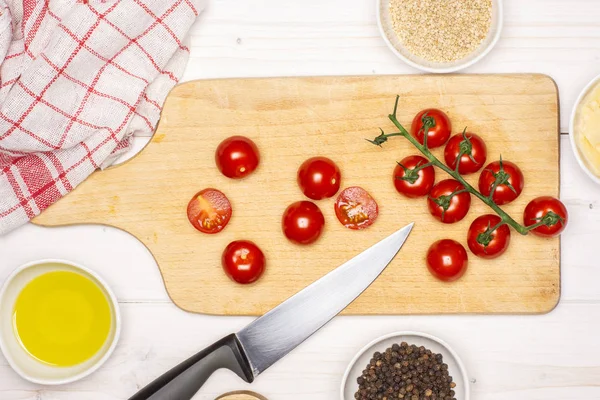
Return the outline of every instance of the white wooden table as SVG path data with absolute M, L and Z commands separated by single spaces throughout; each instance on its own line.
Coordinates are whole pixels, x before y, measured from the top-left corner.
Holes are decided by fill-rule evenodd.
M 466 362 L 473 382 L 473 400 L 559 400 L 600 399 L 600 259 L 598 252 L 600 233 L 600 188 L 587 179 L 574 161 L 567 135 L 568 119 L 577 94 L 600 70 L 600 2 L 596 0 L 505 0 L 505 29 L 497 48 L 483 61 L 466 72 L 537 72 L 549 74 L 559 83 L 562 113 L 562 198 L 568 206 L 572 222 L 562 239 L 562 299 L 556 310 L 544 316 L 441 316 L 339 317 L 257 380 L 251 388 L 273 400 L 337 400 L 343 371 L 356 351 L 376 336 L 397 330 L 418 330 L 438 335 L 453 345 Z M 77 261 L 102 273 L 114 289 L 120 301 L 124 324 L 122 338 L 114 356 L 92 377 L 66 387 L 42 387 L 22 381 L 0 355 L 0 399 L 97 400 L 124 399 L 164 371 L 215 340 L 246 325 L 251 319 L 203 316 L 184 313 L 169 301 L 153 258 L 137 240 L 123 232 L 106 227 L 86 226 L 52 229 L 27 226 L 0 239 L 0 283 L 14 267 L 36 258 L 59 257 Z M 375 17 L 375 0 L 213 0 L 192 33 L 192 57 L 184 80 L 221 77 L 381 74 L 416 73 L 393 56 L 378 34 Z M 224 392 L 249 387 L 227 371 L 219 371 L 195 398 L 211 400 Z

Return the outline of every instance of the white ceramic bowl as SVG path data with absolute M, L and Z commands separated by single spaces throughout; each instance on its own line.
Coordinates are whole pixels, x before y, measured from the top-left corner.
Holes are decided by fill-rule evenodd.
M 5 281 L 0 292 L 0 348 L 12 368 L 23 378 L 35 383 L 47 385 L 56 385 L 70 383 L 88 376 L 99 368 L 109 357 L 116 346 L 120 334 L 121 320 L 117 299 L 104 281 L 94 272 L 80 265 L 69 261 L 51 259 L 37 261 L 26 264 L 13 271 Z M 112 323 L 109 335 L 104 345 L 94 357 L 80 364 L 70 367 L 57 367 L 44 364 L 30 356 L 20 344 L 12 326 L 12 316 L 15 302 L 24 287 L 34 278 L 44 273 L 58 270 L 72 271 L 83 275 L 94 281 L 104 292 L 111 306 Z
M 503 25 L 503 0 L 492 0 L 492 22 L 487 37 L 477 49 L 465 58 L 449 63 L 441 63 L 428 61 L 409 52 L 402 44 L 398 38 L 394 30 L 391 15 L 389 10 L 390 0 L 376 0 L 376 11 L 379 28 L 384 40 L 390 49 L 401 59 L 413 67 L 427 72 L 436 73 L 451 73 L 469 67 L 485 57 L 496 44 L 500 37 Z
M 435 353 L 442 354 L 444 363 L 448 365 L 449 374 L 453 379 L 457 386 L 453 389 L 456 393 L 455 397 L 459 400 L 470 400 L 470 384 L 465 367 L 458 355 L 452 350 L 448 344 L 436 337 L 425 333 L 407 331 L 392 333 L 381 337 L 373 341 L 360 350 L 350 363 L 344 375 L 342 382 L 340 396 L 341 400 L 354 400 L 354 395 L 358 388 L 357 380 L 361 375 L 364 369 L 369 363 L 375 352 L 383 352 L 394 344 L 399 344 L 406 341 L 409 345 L 423 346 Z
M 581 103 L 585 97 L 595 86 L 600 84 L 600 75 L 599 75 L 591 81 L 583 90 L 580 94 L 572 111 L 569 128 L 570 143 L 577 161 L 580 166 L 585 172 L 595 183 L 600 184 L 600 177 L 595 174 L 589 167 L 584 155 L 581 152 L 575 138 L 575 129 L 577 112 Z

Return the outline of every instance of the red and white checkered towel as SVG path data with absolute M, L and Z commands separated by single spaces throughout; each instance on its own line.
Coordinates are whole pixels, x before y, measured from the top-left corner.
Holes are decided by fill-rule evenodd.
M 137 131 L 154 131 L 165 97 L 183 73 L 189 54 L 183 39 L 204 5 L 204 0 L 0 0 L 0 235 L 22 225 L 72 190 L 98 168 L 109 166 L 128 146 L 132 134 Z

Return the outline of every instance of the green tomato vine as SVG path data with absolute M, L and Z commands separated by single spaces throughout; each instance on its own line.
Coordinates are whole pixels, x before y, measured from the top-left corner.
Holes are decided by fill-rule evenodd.
M 481 244 L 487 245 L 491 239 L 491 234 L 497 229 L 506 224 L 522 235 L 526 235 L 532 230 L 543 225 L 552 226 L 562 221 L 562 217 L 550 211 L 531 226 L 525 226 L 520 224 L 494 202 L 493 196 L 498 186 L 505 185 L 515 192 L 515 190 L 509 182 L 510 175 L 506 173 L 502 167 L 502 160 L 500 156 L 500 171 L 494 174 L 495 179 L 489 196 L 485 196 L 466 181 L 458 171 L 461 157 L 465 155 L 471 156 L 471 144 L 466 135 L 466 129 L 463 133 L 463 138 L 457 160 L 455 169 L 451 169 L 437 158 L 430 150 L 427 144 L 428 131 L 435 126 L 435 120 L 431 117 L 426 115 L 422 118 L 424 135 L 422 145 L 407 131 L 397 119 L 397 112 L 399 99 L 397 95 L 393 112 L 388 117 L 400 132 L 386 134 L 380 127 L 381 133 L 372 140 L 366 139 L 371 143 L 380 147 L 391 137 L 400 136 L 405 138 L 427 158 L 429 162 L 425 165 L 421 166 L 420 169 L 430 165 L 437 167 L 445 172 L 463 185 L 465 189 L 454 193 L 441 199 L 433 199 L 439 206 L 449 205 L 452 196 L 467 191 L 487 205 L 502 219 L 495 227 L 490 227 L 478 236 L 478 242 L 481 237 Z M 403 165 L 409 182 L 414 175 L 414 170 L 411 174 Z

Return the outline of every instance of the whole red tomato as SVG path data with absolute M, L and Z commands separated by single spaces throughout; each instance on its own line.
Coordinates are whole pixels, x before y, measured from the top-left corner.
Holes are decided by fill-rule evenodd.
M 531 230 L 534 235 L 545 237 L 552 237 L 557 236 L 564 231 L 568 222 L 568 212 L 564 204 L 558 199 L 548 196 L 542 196 L 531 201 L 526 207 L 524 213 L 524 225 L 528 227 L 534 225 L 539 224 L 539 226 Z
M 426 258 L 428 269 L 435 277 L 443 281 L 449 282 L 457 280 L 463 276 L 467 269 L 468 263 L 468 256 L 464 247 L 456 241 L 449 239 L 443 239 L 432 244 L 428 251 Z
M 303 193 L 308 197 L 314 200 L 320 200 L 324 198 L 328 198 L 333 196 L 339 191 L 341 180 L 341 174 L 339 169 L 335 163 L 330 159 L 325 157 L 314 157 L 305 161 L 298 170 L 297 179 L 299 185 Z
M 467 242 L 470 249 L 476 256 L 487 259 L 496 258 L 505 252 L 509 246 L 511 233 L 508 225 L 504 224 L 498 227 L 497 226 L 502 221 L 500 217 L 496 215 L 488 214 L 476 218 L 472 223 L 468 231 Z
M 350 187 L 343 190 L 338 197 L 335 206 L 336 215 L 339 221 L 346 227 L 350 229 L 357 230 L 365 229 L 373 224 L 377 218 L 379 212 L 378 205 L 374 198 L 365 190 L 359 187 Z
M 396 190 L 407 197 L 412 198 L 421 197 L 427 195 L 433 186 L 435 181 L 435 171 L 432 165 L 428 165 L 428 160 L 421 156 L 415 155 L 404 158 L 395 168 L 393 174 L 393 180 Z
M 442 222 L 448 224 L 457 222 L 463 219 L 468 213 L 471 203 L 471 195 L 460 182 L 453 179 L 448 179 L 438 182 L 432 189 L 427 200 L 430 213 L 436 218 Z
M 489 196 L 491 192 L 495 189 L 493 196 L 493 201 L 499 205 L 508 204 L 517 198 L 521 193 L 524 187 L 524 177 L 519 167 L 514 163 L 500 159 L 500 161 L 495 161 L 487 165 L 479 177 L 479 191 L 485 196 Z
M 257 245 L 250 241 L 241 240 L 231 242 L 225 249 L 222 256 L 222 265 L 225 272 L 230 278 L 236 282 L 243 284 L 248 284 L 257 281 L 263 273 L 265 268 L 265 257 L 263 253 Z
M 284 235 L 291 241 L 300 244 L 309 244 L 315 242 L 321 235 L 325 222 L 324 216 L 318 206 L 311 202 L 307 201 L 299 201 L 290 205 L 284 212 L 282 220 L 282 227 Z
M 237 179 L 244 178 L 254 171 L 258 166 L 260 159 L 259 151 L 255 143 L 248 138 L 241 136 L 232 136 L 221 142 L 217 148 L 215 155 L 216 164 L 219 170 L 227 177 Z
M 209 188 L 201 191 L 194 195 L 188 204 L 187 211 L 187 215 L 190 222 L 196 229 L 204 233 L 212 234 L 217 233 L 224 229 L 231 217 L 232 213 L 232 208 L 228 199 L 223 193 L 218 190 Z
M 411 135 L 417 139 L 420 144 L 424 144 L 424 133 L 428 126 L 427 145 L 430 148 L 442 147 L 448 140 L 451 134 L 452 126 L 449 118 L 444 112 L 438 109 L 427 109 L 418 113 L 413 120 L 411 127 Z
M 458 134 L 451 137 L 445 148 L 444 155 L 445 161 L 448 166 L 456 171 L 457 161 L 460 154 L 460 160 L 458 164 L 458 171 L 461 175 L 475 173 L 484 166 L 487 158 L 487 148 L 482 138 L 475 134 L 464 131 L 462 134 Z

